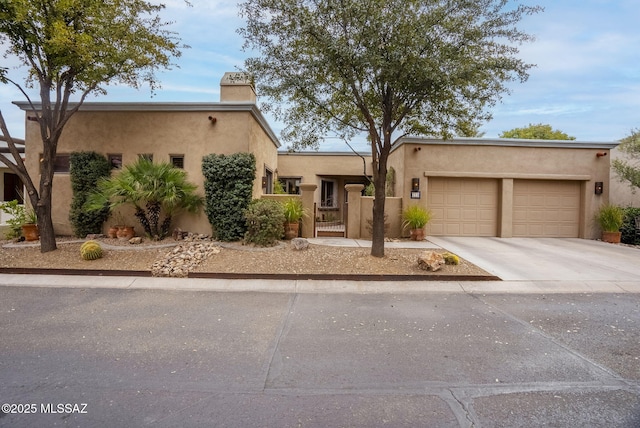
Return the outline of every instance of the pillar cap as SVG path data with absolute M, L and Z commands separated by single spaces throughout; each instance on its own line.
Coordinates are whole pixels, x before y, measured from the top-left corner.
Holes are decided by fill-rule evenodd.
M 365 187 L 365 185 L 361 184 L 347 184 L 346 186 L 345 184 L 345 189 L 349 192 L 361 192 Z

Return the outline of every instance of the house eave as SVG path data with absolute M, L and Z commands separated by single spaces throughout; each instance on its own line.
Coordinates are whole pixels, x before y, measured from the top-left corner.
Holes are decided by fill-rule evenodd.
M 199 112 L 249 112 L 259 124 L 277 148 L 282 147 L 276 135 L 267 122 L 262 113 L 255 103 L 245 102 L 228 102 L 208 103 L 194 102 L 190 103 L 176 102 L 85 102 L 80 106 L 79 111 L 90 112 Z M 14 101 L 13 103 L 24 111 L 32 111 L 31 105 L 25 101 Z M 36 110 L 41 110 L 41 103 L 33 103 Z M 68 109 L 72 109 L 76 107 L 78 103 L 69 103 Z
M 619 145 L 619 142 L 592 142 L 569 140 L 539 140 L 519 139 L 487 138 L 460 138 L 444 139 L 417 137 L 401 137 L 394 142 L 392 149 L 394 151 L 404 144 L 435 145 L 455 145 L 478 146 L 526 147 L 541 148 L 556 148 L 579 149 L 613 149 Z

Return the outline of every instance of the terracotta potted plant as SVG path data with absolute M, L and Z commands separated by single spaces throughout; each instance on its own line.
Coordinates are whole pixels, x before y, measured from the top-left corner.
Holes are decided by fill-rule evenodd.
M 305 211 L 302 202 L 299 198 L 292 197 L 285 200 L 283 204 L 285 219 L 285 239 L 292 239 L 298 237 L 299 233 L 299 226 L 300 220 L 305 216 Z
M 621 234 L 620 230 L 624 222 L 624 212 L 621 207 L 610 204 L 606 204 L 601 207 L 596 215 L 596 219 L 602 231 L 602 241 L 616 244 L 621 242 Z
M 37 224 L 37 217 L 35 211 L 29 208 L 25 210 L 25 217 L 24 222 L 21 227 L 23 235 L 26 241 L 37 241 L 39 238 L 39 232 Z
M 424 228 L 430 220 L 432 216 L 432 212 L 417 205 L 411 205 L 402 213 L 403 223 L 403 228 L 407 228 L 410 229 L 410 236 L 412 240 L 420 241 L 425 239 Z

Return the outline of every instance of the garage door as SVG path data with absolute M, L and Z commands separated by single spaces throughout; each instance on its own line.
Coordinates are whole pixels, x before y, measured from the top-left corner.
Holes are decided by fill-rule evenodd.
M 474 179 L 434 178 L 429 178 L 427 202 L 429 209 L 433 212 L 433 217 L 427 228 L 427 233 L 436 236 L 497 236 L 498 188 L 498 181 L 493 179 Z
M 575 181 L 514 180 L 514 211 L 513 236 L 524 237 L 579 237 L 580 197 L 580 183 Z

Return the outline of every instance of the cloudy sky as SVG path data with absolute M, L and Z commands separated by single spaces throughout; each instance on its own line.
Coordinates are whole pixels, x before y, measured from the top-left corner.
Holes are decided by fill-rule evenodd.
M 535 123 L 549 124 L 583 141 L 609 142 L 618 140 L 640 125 L 640 28 L 640 6 L 636 0 L 524 0 L 524 4 L 539 4 L 545 8 L 544 12 L 524 19 L 519 26 L 536 37 L 536 41 L 521 47 L 520 58 L 536 65 L 526 83 L 512 85 L 511 90 L 492 111 L 494 118 L 480 129 L 488 137 L 497 137 L 502 131 Z M 184 43 L 190 46 L 177 61 L 179 67 L 159 74 L 162 86 L 152 98 L 148 87 L 137 90 L 124 87 L 108 87 L 108 94 L 90 101 L 178 101 L 219 102 L 219 82 L 224 72 L 242 68 L 244 60 L 252 53 L 242 51 L 243 40 L 235 30 L 244 24 L 238 15 L 237 0 L 191 0 L 193 7 L 189 8 L 180 0 L 167 0 L 164 15 L 174 22 L 172 29 L 178 32 Z M 21 93 L 9 85 L 0 85 L 0 108 L 14 137 L 24 137 L 23 113 L 10 101 L 23 100 Z M 330 150 L 349 150 L 344 143 L 329 140 L 324 148 Z M 25 68 L 11 69 L 11 77 L 23 82 Z M 2 66 L 13 67 L 19 65 L 14 58 L 2 58 Z M 282 126 L 271 119 L 272 126 L 278 134 Z M 365 142 L 356 142 L 356 149 L 367 150 Z

